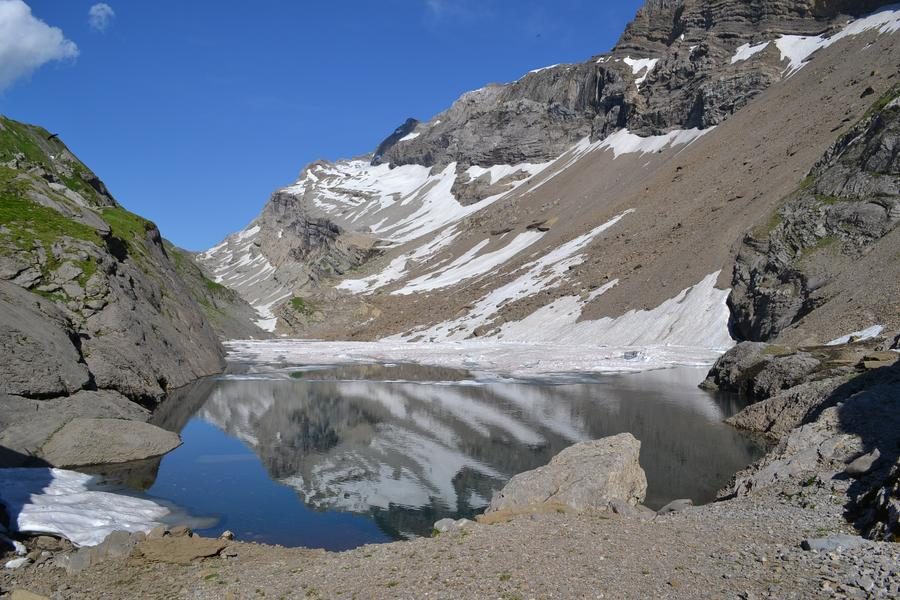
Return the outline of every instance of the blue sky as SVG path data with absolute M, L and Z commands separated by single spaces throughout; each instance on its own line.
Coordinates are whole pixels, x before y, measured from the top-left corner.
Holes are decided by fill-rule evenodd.
M 95 0 L 26 0 L 35 18 L 61 30 L 64 37 L 47 56 L 33 58 L 0 93 L 0 113 L 56 131 L 75 153 L 105 181 L 124 206 L 156 222 L 169 240 L 194 251 L 207 248 L 257 215 L 272 191 L 293 181 L 305 164 L 320 158 L 332 159 L 368 153 L 408 116 L 426 119 L 446 108 L 460 94 L 488 83 L 515 80 L 529 70 L 554 63 L 580 61 L 611 48 L 642 0 L 398 0 L 309 2 L 281 0 L 111 0 L 88 16 Z M 10 7 L 24 0 L 0 0 L 0 20 Z M 4 49 L 0 21 L 0 61 L 10 53 Z

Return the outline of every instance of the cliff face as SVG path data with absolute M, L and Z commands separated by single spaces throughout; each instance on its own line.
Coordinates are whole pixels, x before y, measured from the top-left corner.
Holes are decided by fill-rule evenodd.
M 709 127 L 718 124 L 786 73 L 780 53 L 769 47 L 752 61 L 732 60 L 740 46 L 757 44 L 783 36 L 816 36 L 833 30 L 838 15 L 862 13 L 889 2 L 812 2 L 793 0 L 761 0 L 750 2 L 731 0 L 648 1 L 610 53 L 576 65 L 561 65 L 538 70 L 509 85 L 495 85 L 464 95 L 448 110 L 415 128 L 416 138 L 387 138 L 375 156 L 375 163 L 445 165 L 455 161 L 464 166 L 541 162 L 558 155 L 582 138 L 600 139 L 621 128 L 646 136 L 675 128 Z
M 3 446 L 32 453 L 53 429 L 37 426 L 48 413 L 58 430 L 60 415 L 110 416 L 109 403 L 122 408 L 132 402 L 151 407 L 172 389 L 221 370 L 224 364 L 220 342 L 171 261 L 156 225 L 120 207 L 97 176 L 78 160 L 60 140 L 42 129 L 2 118 L 0 122 L 0 316 L 0 421 Z M 2 437 L 11 431 L 22 437 L 18 442 Z M 21 433 L 36 427 L 41 430 L 35 437 Z M 10 428 L 23 417 L 28 424 Z
M 900 273 L 896 253 L 900 245 L 897 228 L 900 216 L 900 87 L 895 87 L 876 101 L 866 116 L 832 146 L 810 172 L 797 191 L 785 199 L 768 222 L 745 237 L 737 257 L 729 301 L 737 330 L 743 339 L 766 341 L 779 337 L 797 342 L 807 341 L 826 319 L 848 318 L 856 329 L 864 329 L 884 316 L 900 314 Z

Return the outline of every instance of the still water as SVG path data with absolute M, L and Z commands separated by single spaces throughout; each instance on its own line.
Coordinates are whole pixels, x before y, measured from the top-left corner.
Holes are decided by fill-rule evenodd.
M 433 522 L 445 517 L 470 517 L 483 511 L 493 494 L 514 474 L 546 464 L 557 452 L 574 443 L 630 431 L 643 442 L 640 459 L 648 479 L 647 506 L 658 507 L 675 498 L 691 498 L 698 503 L 710 501 L 733 473 L 759 457 L 764 448 L 721 422 L 742 407 L 734 401 L 697 389 L 703 370 L 681 368 L 635 374 L 522 381 L 472 382 L 466 372 L 411 365 L 360 365 L 322 368 L 272 368 L 269 372 L 238 373 L 201 381 L 166 404 L 155 416 L 155 424 L 180 432 L 185 444 L 162 459 L 155 477 L 142 485 L 146 493 L 207 519 L 197 530 L 205 536 L 231 530 L 242 540 L 337 550 L 431 533 Z

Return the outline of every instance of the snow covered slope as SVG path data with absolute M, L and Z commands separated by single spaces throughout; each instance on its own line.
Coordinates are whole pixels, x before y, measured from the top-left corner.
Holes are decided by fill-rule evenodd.
M 685 0 L 681 12 L 664 3 L 648 3 L 613 51 L 580 64 L 557 65 L 535 70 L 509 85 L 490 85 L 462 96 L 449 109 L 426 122 L 410 120 L 368 157 L 309 165 L 294 184 L 277 192 L 251 226 L 201 255 L 203 265 L 220 282 L 241 292 L 260 312 L 260 323 L 286 336 L 418 342 L 487 338 L 499 342 L 594 345 L 616 347 L 690 347 L 698 351 L 720 351 L 729 345 L 727 296 L 737 240 L 769 222 L 773 209 L 797 187 L 840 132 L 849 129 L 891 83 L 883 64 L 897 64 L 900 8 L 895 4 L 852 20 L 841 14 L 842 2 L 813 15 L 791 0 L 766 0 L 761 7 L 726 1 L 710 17 L 699 2 Z

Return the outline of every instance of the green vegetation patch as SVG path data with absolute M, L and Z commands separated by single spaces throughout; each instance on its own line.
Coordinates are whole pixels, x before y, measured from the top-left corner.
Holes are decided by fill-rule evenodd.
M 226 286 L 205 277 L 203 277 L 204 284 L 207 290 L 214 294 L 219 295 L 227 294 L 228 290 Z
M 136 239 L 143 240 L 147 232 L 156 228 L 154 223 L 124 209 L 120 207 L 111 207 L 102 209 L 102 216 L 111 229 L 112 235 L 121 239 L 126 242 Z
M 291 300 L 291 306 L 294 311 L 302 315 L 309 316 L 316 312 L 316 308 L 313 304 L 301 297 L 293 297 Z
M 801 260 L 803 260 L 818 252 L 827 249 L 840 241 L 836 236 L 827 236 L 817 240 L 817 242 L 813 245 L 803 249 L 801 255 Z
M 5 235 L 19 248 L 30 252 L 38 242 L 47 251 L 48 257 L 52 257 L 51 247 L 53 243 L 63 236 L 87 241 L 97 245 L 102 245 L 102 241 L 98 232 L 93 228 L 66 217 L 54 209 L 41 205 L 26 197 L 27 182 L 17 180 L 15 170 L 0 166 L 0 224 L 11 231 Z
M 7 161 L 12 159 L 17 154 L 23 154 L 28 161 L 46 166 L 49 165 L 48 157 L 35 140 L 35 136 L 43 132 L 38 128 L 33 128 L 0 116 L 0 159 Z
M 866 113 L 864 117 L 864 120 L 882 111 L 889 104 L 900 96 L 900 84 L 896 84 L 876 100 Z

